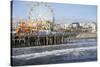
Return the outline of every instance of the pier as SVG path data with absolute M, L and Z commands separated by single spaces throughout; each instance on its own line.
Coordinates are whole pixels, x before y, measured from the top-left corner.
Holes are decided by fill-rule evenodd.
M 42 35 L 36 35 L 28 34 L 28 35 L 24 33 L 23 37 L 22 35 L 17 36 L 19 35 L 15 35 L 14 38 L 12 35 L 12 41 L 11 39 L 12 46 L 10 46 L 15 48 L 18 47 L 27 47 L 36 46 L 40 46 L 43 45 L 41 46 L 51 45 L 55 45 L 59 44 L 57 45 L 67 43 L 67 41 L 69 41 L 71 39 L 75 38 L 76 34 L 74 33 L 60 34 L 56 34 Z

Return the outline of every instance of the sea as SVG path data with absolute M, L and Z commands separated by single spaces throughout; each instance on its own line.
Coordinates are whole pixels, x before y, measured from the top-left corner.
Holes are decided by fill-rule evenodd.
M 36 65 L 51 64 L 66 63 L 82 62 L 93 61 L 97 61 L 97 39 L 95 38 L 87 38 L 85 39 L 77 39 L 67 42 L 69 43 L 63 44 L 58 44 L 61 46 L 50 46 L 52 45 L 48 46 L 38 47 L 37 48 L 33 47 L 19 48 L 14 48 L 12 49 L 12 53 L 13 53 L 11 57 L 11 65 L 14 66 L 19 66 L 32 65 Z

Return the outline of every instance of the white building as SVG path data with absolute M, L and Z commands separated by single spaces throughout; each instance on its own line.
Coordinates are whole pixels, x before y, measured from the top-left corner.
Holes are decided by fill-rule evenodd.
M 96 32 L 97 28 L 96 30 L 97 26 L 96 23 L 80 23 L 80 25 L 81 27 L 91 29 L 91 32 Z

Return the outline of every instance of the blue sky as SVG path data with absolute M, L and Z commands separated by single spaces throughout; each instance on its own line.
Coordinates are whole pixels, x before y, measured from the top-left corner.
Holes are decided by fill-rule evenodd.
M 63 23 L 60 21 L 65 21 L 65 22 L 73 20 L 78 20 L 76 21 L 80 20 L 82 20 L 85 21 L 83 20 L 90 21 L 95 21 L 96 23 L 97 13 L 97 6 L 93 5 L 84 5 L 70 4 L 55 3 L 47 3 L 48 5 L 49 6 L 53 9 L 56 23 Z M 13 18 L 18 17 L 20 17 L 22 19 L 26 18 L 29 12 L 31 5 L 35 3 L 34 2 L 22 1 L 13 1 Z M 48 15 L 49 12 L 48 11 L 46 12 L 47 11 L 42 12 L 44 11 L 40 9 L 42 8 L 39 8 L 41 12 L 39 13 L 42 13 L 44 15 Z M 48 18 L 50 18 L 49 16 Z

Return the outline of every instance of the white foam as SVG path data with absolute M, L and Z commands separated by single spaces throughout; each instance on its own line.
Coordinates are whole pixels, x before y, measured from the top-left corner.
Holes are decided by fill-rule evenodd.
M 27 60 L 36 58 L 41 57 L 52 55 L 56 56 L 59 55 L 70 54 L 68 53 L 72 52 L 77 56 L 78 55 L 80 54 L 77 52 L 82 51 L 94 49 L 98 48 L 95 46 L 91 46 L 93 47 L 82 47 L 78 48 L 64 49 L 58 50 L 46 51 L 38 53 L 25 54 L 16 56 L 11 56 L 14 58 L 19 59 L 23 59 Z M 74 53 L 74 52 L 75 52 L 76 53 Z

